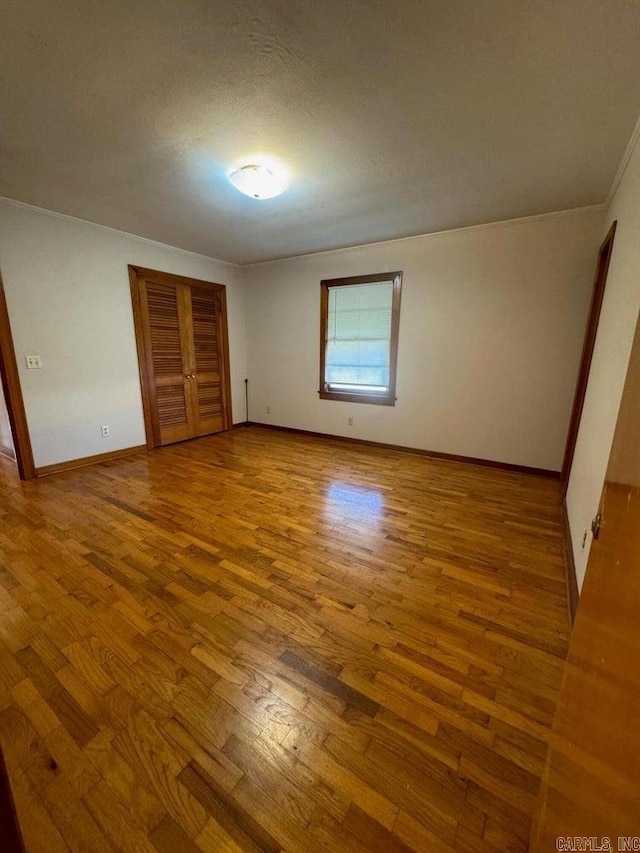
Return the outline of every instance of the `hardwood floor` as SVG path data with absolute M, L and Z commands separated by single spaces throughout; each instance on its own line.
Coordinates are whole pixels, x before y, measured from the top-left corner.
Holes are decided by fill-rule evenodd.
M 22 484 L 7 459 L 0 461 L 0 738 L 28 851 L 282 851 L 474 851 L 524 851 L 568 644 L 558 482 L 550 480 L 252 427 Z

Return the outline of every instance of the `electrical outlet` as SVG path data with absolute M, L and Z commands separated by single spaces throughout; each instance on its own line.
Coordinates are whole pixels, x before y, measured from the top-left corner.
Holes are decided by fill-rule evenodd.
M 102 425 L 101 428 L 101 436 L 104 437 L 109 437 L 110 435 L 110 429 L 109 425 Z
M 347 420 L 348 426 L 353 426 L 354 424 L 354 418 L 349 416 Z
M 270 414 L 271 413 L 271 409 L 270 406 L 266 406 L 266 414 Z
M 25 355 L 27 369 L 41 369 L 43 366 L 42 361 L 42 357 L 39 355 Z

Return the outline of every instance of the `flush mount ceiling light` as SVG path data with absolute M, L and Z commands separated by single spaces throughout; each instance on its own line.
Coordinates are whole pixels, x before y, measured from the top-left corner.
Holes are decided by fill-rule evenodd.
M 248 196 L 258 199 L 266 199 L 274 197 L 282 193 L 285 188 L 285 182 L 268 166 L 254 163 L 245 165 L 231 172 L 229 178 L 232 184 L 241 192 Z

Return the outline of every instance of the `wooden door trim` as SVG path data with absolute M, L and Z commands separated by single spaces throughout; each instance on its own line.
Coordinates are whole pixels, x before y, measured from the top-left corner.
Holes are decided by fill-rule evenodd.
M 14 444 L 16 462 L 20 478 L 26 480 L 35 478 L 36 473 L 30 437 L 11 330 L 5 293 L 2 278 L 0 273 L 0 371 Z
M 640 576 L 636 570 L 640 560 L 640 458 L 636 441 L 640 422 L 640 317 L 636 324 L 599 504 L 602 514 L 602 526 L 590 549 L 583 586 L 565 665 L 544 771 L 541 780 L 530 842 L 530 853 L 543 853 L 557 849 L 559 837 L 631 838 L 640 836 L 640 742 L 633 737 L 631 722 L 640 716 L 640 673 L 637 662 L 640 645 L 637 629 L 638 601 L 640 597 Z M 626 849 L 634 844 L 596 844 L 595 849 Z
M 563 541 L 565 557 L 565 577 L 567 593 L 567 600 L 569 625 L 572 629 L 575 619 L 579 597 L 577 582 L 577 576 L 570 525 L 568 515 L 568 510 L 565 496 L 562 500 L 562 513 Z
M 223 417 L 224 429 L 231 429 L 233 425 L 232 411 L 226 289 L 225 285 L 159 271 L 133 265 L 128 265 L 129 274 L 141 390 L 147 449 L 151 450 L 159 445 L 159 426 L 155 423 L 154 410 L 154 378 L 152 356 L 145 318 L 146 314 L 143 304 L 143 296 L 141 281 L 146 280 L 172 287 L 180 285 L 203 288 L 216 291 L 220 294 L 221 313 L 222 369 Z
M 0 838 L 6 845 L 5 849 L 11 850 L 15 853 L 25 853 L 25 848 L 21 831 L 10 782 L 2 750 L 0 748 Z
M 153 374 L 149 361 L 151 354 L 146 340 L 144 312 L 141 302 L 142 297 L 138 270 L 129 264 L 129 275 L 138 363 L 145 428 L 145 434 L 146 446 L 148 450 L 154 449 L 156 445 L 154 437 L 153 420 L 153 410 L 150 391 L 150 384 Z
M 197 287 L 202 287 L 220 290 L 225 289 L 225 285 L 208 281 L 201 280 L 176 274 L 168 273 L 134 265 L 129 265 L 129 270 L 135 272 L 137 276 L 156 283 L 170 286 L 183 285 Z
M 606 284 L 617 224 L 616 219 L 612 224 L 599 250 L 589 316 L 583 346 L 580 366 L 565 449 L 561 477 L 563 492 L 566 493 L 574 455 L 586 393 Z
M 229 347 L 227 304 L 226 291 L 226 287 L 221 286 L 220 294 L 221 310 L 221 322 L 220 327 L 222 346 L 222 351 L 224 366 L 224 370 L 222 376 L 222 388 L 224 404 L 223 407 L 223 421 L 226 429 L 232 429 L 233 425 L 230 372 Z

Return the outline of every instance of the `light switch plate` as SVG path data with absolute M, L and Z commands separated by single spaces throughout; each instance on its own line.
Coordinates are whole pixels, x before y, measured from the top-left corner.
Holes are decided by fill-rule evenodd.
M 26 365 L 28 369 L 41 369 L 43 366 L 42 361 L 42 357 L 39 355 L 26 355 Z

